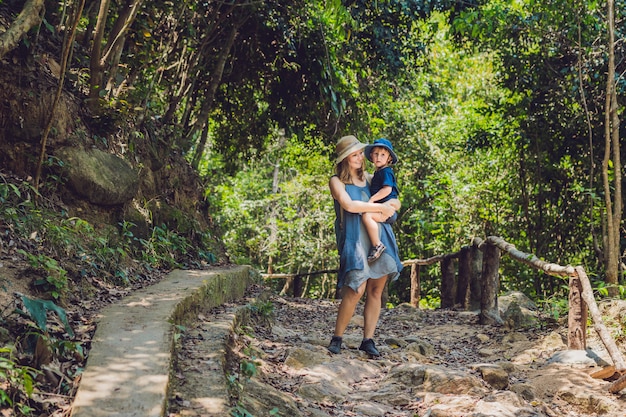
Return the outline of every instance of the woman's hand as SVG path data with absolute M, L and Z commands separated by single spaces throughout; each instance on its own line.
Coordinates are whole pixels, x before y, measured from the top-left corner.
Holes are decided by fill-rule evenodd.
M 401 206 L 401 203 L 399 199 L 391 199 L 387 201 L 384 203 L 390 205 L 395 209 L 396 212 L 400 210 Z
M 390 205 L 386 204 L 377 204 L 380 206 L 381 210 L 381 212 L 385 218 L 391 217 L 395 212 L 396 211 L 394 207 Z

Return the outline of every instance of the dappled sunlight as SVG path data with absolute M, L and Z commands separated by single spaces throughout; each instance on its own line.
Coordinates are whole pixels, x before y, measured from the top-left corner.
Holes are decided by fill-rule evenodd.
M 115 410 L 115 415 L 121 415 L 142 417 L 161 416 L 166 399 L 170 373 L 172 338 L 176 330 L 170 319 L 178 307 L 185 299 L 205 290 L 210 280 L 197 277 L 207 278 L 212 274 L 189 272 L 189 279 L 185 279 L 186 274 L 176 272 L 174 276 L 128 297 L 124 302 L 109 306 L 101 311 L 98 326 L 79 389 L 74 402 L 74 417 L 96 417 L 106 415 L 106 410 Z M 224 400 L 199 396 L 198 402 L 217 409 L 223 406 Z M 241 267 L 233 270 L 234 275 L 227 278 L 233 279 L 248 267 Z M 225 326 L 224 333 L 231 327 Z

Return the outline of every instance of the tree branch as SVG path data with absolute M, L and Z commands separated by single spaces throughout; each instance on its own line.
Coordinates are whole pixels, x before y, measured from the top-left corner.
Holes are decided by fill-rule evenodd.
M 9 52 L 17 47 L 20 41 L 30 29 L 40 24 L 42 20 L 42 11 L 44 7 L 44 0 L 28 0 L 24 6 L 24 7 L 16 19 L 6 32 L 0 34 L 0 60 Z

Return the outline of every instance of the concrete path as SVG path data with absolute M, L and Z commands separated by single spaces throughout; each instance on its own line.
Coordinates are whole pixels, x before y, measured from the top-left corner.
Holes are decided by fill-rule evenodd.
M 223 269 L 192 271 L 175 270 L 160 282 L 152 286 L 135 292 L 101 311 L 88 359 L 73 406 L 72 417 L 136 417 L 162 417 L 166 408 L 174 330 L 174 325 L 183 323 L 201 308 L 211 308 L 242 296 L 248 286 L 257 279 L 250 268 L 245 265 Z M 213 399 L 215 408 L 227 411 L 227 392 L 226 397 Z

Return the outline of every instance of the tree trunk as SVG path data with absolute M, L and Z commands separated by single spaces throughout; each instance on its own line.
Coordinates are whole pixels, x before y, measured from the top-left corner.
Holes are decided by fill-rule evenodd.
M 294 278 L 293 285 L 293 297 L 300 298 L 302 297 L 304 288 L 304 281 L 302 276 L 297 274 Z
M 195 122 L 191 127 L 188 133 L 185 135 L 188 141 L 192 140 L 195 135 L 201 130 L 208 121 L 208 117 L 210 112 L 213 107 L 213 102 L 219 85 L 221 81 L 224 69 L 236 37 L 239 26 L 233 26 L 227 39 L 220 52 L 217 63 L 212 75 L 210 84 L 203 100 L 201 109 Z M 198 143 L 194 152 L 202 154 L 205 144 Z M 198 155 L 194 155 L 195 160 Z
M 202 152 L 196 149 L 191 165 L 197 172 L 201 161 L 204 149 L 208 140 L 209 124 L 207 123 L 202 131 L 201 137 L 199 142 L 197 146 L 202 148 Z
M 80 0 L 74 13 L 69 32 L 67 32 L 63 47 L 59 75 L 59 81 L 49 116 L 43 131 L 40 143 L 40 150 L 38 162 L 34 178 L 34 188 L 38 190 L 42 171 L 43 163 L 45 159 L 48 136 L 52 127 L 55 117 L 56 110 L 62 94 L 68 62 L 73 47 L 76 31 L 81 17 L 85 2 L 84 0 Z
M 127 0 L 125 6 L 120 8 L 120 12 L 109 35 L 109 39 L 106 50 L 102 59 L 102 63 L 108 70 L 108 80 L 106 84 L 106 89 L 114 96 L 118 93 L 114 91 L 116 82 L 118 66 L 123 51 L 127 36 L 128 30 L 133 23 L 142 4 L 143 0 Z M 105 62 L 109 62 L 108 66 Z
M 16 48 L 21 40 L 27 33 L 32 28 L 40 24 L 42 20 L 44 5 L 44 0 L 28 0 L 25 4 L 22 10 L 15 20 L 11 25 L 4 33 L 0 34 L 0 60 L 9 52 Z
M 92 48 L 90 56 L 90 89 L 87 104 L 90 110 L 96 114 L 99 112 L 99 106 L 100 92 L 104 77 L 104 68 L 100 60 L 104 35 L 110 0 L 101 0 L 100 6 L 96 23 Z
M 99 100 L 101 97 L 101 92 L 104 88 L 104 80 L 107 67 L 107 62 L 110 62 L 109 68 L 111 68 L 116 55 L 120 54 L 126 38 L 127 31 L 134 21 L 143 0 L 128 0 L 118 16 L 109 35 L 109 38 L 103 53 L 104 32 L 109 8 L 110 0 L 102 0 L 98 16 L 90 61 L 90 89 L 88 102 L 91 110 L 97 114 L 99 111 Z M 117 69 L 111 70 L 109 75 L 113 77 Z
M 615 65 L 615 7 L 614 0 L 607 0 L 608 51 L 608 63 L 605 108 L 605 151 L 602 166 L 602 175 L 605 199 L 606 221 L 606 234 L 605 238 L 606 246 L 605 252 L 606 260 L 606 282 L 608 286 L 609 296 L 614 297 L 619 295 L 618 286 L 618 276 L 620 249 L 620 230 L 622 210 L 621 183 L 621 167 L 619 139 L 619 123 L 618 108 L 616 96 Z M 609 178 L 609 171 L 612 167 L 613 171 L 613 192 Z
M 278 236 L 277 215 L 279 208 L 273 203 L 268 207 L 269 211 L 269 222 L 268 226 L 270 230 L 268 241 L 266 246 L 269 252 L 268 263 L 268 273 L 273 267 L 272 262 L 273 258 L 272 255 L 278 246 Z M 280 154 L 282 149 L 285 145 L 286 140 L 284 128 L 278 131 L 277 152 L 276 162 L 274 164 L 272 190 L 272 194 L 277 194 L 279 191 L 279 179 L 281 158 Z M 294 285 L 299 283 L 295 281 Z

